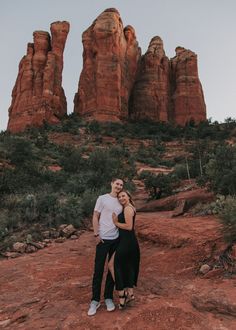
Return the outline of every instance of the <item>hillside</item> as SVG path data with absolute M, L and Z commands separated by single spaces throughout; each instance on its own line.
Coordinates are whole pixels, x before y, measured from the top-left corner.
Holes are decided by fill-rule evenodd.
M 6 132 L 2 132 L 0 138 L 0 176 L 1 180 L 0 191 L 2 195 L 1 203 L 0 236 L 2 249 L 10 247 L 16 238 L 15 233 L 24 230 L 38 240 L 43 237 L 39 233 L 46 228 L 56 226 L 65 223 L 70 223 L 78 227 L 86 225 L 86 219 L 91 216 L 96 197 L 109 189 L 109 183 L 112 177 L 121 176 L 126 180 L 126 188 L 136 193 L 137 206 L 140 207 L 150 199 L 158 199 L 180 192 L 206 185 L 216 193 L 233 195 L 235 191 L 234 179 L 230 177 L 230 170 L 234 178 L 235 165 L 233 156 L 235 149 L 235 120 L 229 120 L 224 124 L 206 122 L 197 127 L 190 125 L 183 127 L 175 127 L 165 123 L 137 122 L 125 124 L 112 123 L 100 124 L 95 121 L 88 123 L 81 121 L 77 116 L 73 115 L 64 119 L 58 126 L 46 126 L 40 129 L 31 129 L 23 133 L 12 135 Z M 223 174 L 220 166 L 225 166 L 225 177 Z M 227 157 L 229 157 L 229 164 L 227 168 Z M 212 163 L 218 164 L 214 169 Z M 220 174 L 218 179 L 217 170 Z
M 167 124 L 154 124 L 149 122 L 121 124 L 100 124 L 96 122 L 86 123 L 71 115 L 58 125 L 29 130 L 24 133 L 13 135 L 3 132 L 0 137 L 1 213 L 0 217 L 1 281 L 1 297 L 0 326 L 7 329 L 110 329 L 112 324 L 113 329 L 200 329 L 234 329 L 236 325 L 234 296 L 235 278 L 235 225 L 232 221 L 229 233 L 226 222 L 219 222 L 222 207 L 227 211 L 227 219 L 235 218 L 235 176 L 236 167 L 235 138 L 235 120 L 229 120 L 222 124 L 207 122 L 199 126 L 173 127 Z M 117 311 L 108 315 L 103 305 L 95 318 L 88 318 L 86 314 L 90 297 L 94 250 L 94 241 L 91 229 L 91 216 L 96 197 L 109 189 L 110 178 L 121 175 L 134 196 L 138 210 L 136 227 L 141 249 L 141 272 L 134 305 L 129 307 L 123 312 Z

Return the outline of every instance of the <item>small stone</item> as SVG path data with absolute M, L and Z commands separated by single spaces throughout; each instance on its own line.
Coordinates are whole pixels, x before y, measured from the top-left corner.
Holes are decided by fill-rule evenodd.
M 73 234 L 75 234 L 73 233 L 77 231 L 76 230 L 72 224 L 71 224 L 67 226 L 61 231 L 62 235 L 68 238 Z
M 62 243 L 67 239 L 64 237 L 60 237 L 54 240 L 56 241 L 54 242 L 58 243 Z
M 43 238 L 48 239 L 49 239 L 50 235 L 50 231 L 46 231 L 42 232 L 42 234 Z
M 35 246 L 31 245 L 27 245 L 25 252 L 28 253 L 33 253 L 37 251 L 37 248 Z
M 25 243 L 17 242 L 13 244 L 13 251 L 15 252 L 24 253 L 26 248 L 26 244 Z
M 202 265 L 199 271 L 201 272 L 199 273 L 205 274 L 209 272 L 210 268 L 210 266 L 206 264 Z
M 72 240 L 75 240 L 79 237 L 77 235 L 73 235 L 69 238 Z

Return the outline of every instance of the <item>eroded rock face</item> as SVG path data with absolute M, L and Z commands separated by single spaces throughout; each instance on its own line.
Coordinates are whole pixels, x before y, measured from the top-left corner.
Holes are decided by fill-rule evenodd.
M 156 121 L 168 121 L 169 95 L 170 86 L 169 85 L 169 69 L 170 65 L 169 60 L 165 53 L 163 46 L 163 40 L 157 36 L 151 39 L 147 52 L 142 57 L 138 74 L 134 87 L 131 100 L 131 108 L 130 106 L 131 117 L 138 120 L 141 119 L 150 119 Z
M 12 102 L 9 111 L 8 131 L 12 132 L 18 132 L 22 131 L 27 127 L 40 126 L 45 122 L 52 124 L 58 122 L 60 118 L 66 114 L 67 106 L 65 95 L 62 86 L 63 54 L 65 44 L 69 30 L 69 23 L 65 21 L 61 22 L 55 22 L 51 24 L 51 37 L 48 32 L 42 31 L 34 31 L 33 36 L 34 43 L 28 43 L 27 53 L 22 59 L 19 65 L 19 72 L 12 94 Z
M 169 60 L 165 53 L 162 39 L 157 36 L 152 39 L 145 55 L 141 56 L 134 30 L 130 25 L 124 29 L 119 13 L 116 9 L 111 8 L 104 11 L 83 34 L 83 43 L 84 49 L 83 58 L 84 62 L 77 92 L 74 101 L 74 111 L 84 118 L 101 121 L 116 121 L 130 119 L 141 120 L 146 119 L 157 122 L 169 122 L 183 126 L 192 120 L 196 123 L 206 120 L 206 108 L 201 84 L 198 76 L 197 55 L 191 51 L 181 47 L 176 47 L 176 55 L 173 59 Z
M 188 122 L 192 120 L 196 123 L 206 120 L 206 107 L 203 93 L 201 83 L 198 76 L 197 55 L 193 52 L 182 47 L 176 47 L 176 56 L 171 59 L 171 73 L 172 77 L 171 81 L 172 89 L 172 111 L 171 120 L 175 123 L 180 125 L 184 125 Z
M 102 12 L 89 28 L 82 34 L 82 40 L 84 48 L 83 57 L 83 69 L 80 78 L 78 89 L 74 101 L 74 111 L 83 117 L 94 119 L 100 121 L 117 121 L 128 118 L 128 103 L 131 89 L 134 82 L 138 63 L 140 56 L 140 50 L 137 43 L 134 29 L 130 25 L 123 29 L 123 24 L 118 11 L 113 7 Z
M 176 56 L 170 60 L 166 57 L 162 41 L 160 37 L 154 37 L 151 41 L 147 52 L 142 58 L 137 77 L 133 90 L 130 105 L 130 113 L 132 118 L 137 119 L 149 119 L 157 122 L 162 121 L 169 122 L 183 126 L 192 120 L 196 123 L 206 120 L 206 108 L 201 83 L 198 76 L 197 59 L 197 55 L 191 51 L 181 47 L 176 47 Z

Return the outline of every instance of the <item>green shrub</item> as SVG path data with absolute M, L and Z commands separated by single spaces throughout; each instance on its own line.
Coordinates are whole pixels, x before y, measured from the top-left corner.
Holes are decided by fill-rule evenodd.
M 176 164 L 174 168 L 174 172 L 177 177 L 177 178 L 182 179 L 188 179 L 188 175 L 186 165 L 184 164 Z
M 216 147 L 214 152 L 211 156 L 209 161 L 205 167 L 206 176 L 210 184 L 211 189 L 220 194 L 227 195 L 236 195 L 236 147 L 227 145 L 220 145 Z
M 219 212 L 219 218 L 223 226 L 223 231 L 224 237 L 226 241 L 227 242 L 231 244 L 236 242 L 236 196 L 227 196 L 224 201 L 222 209 Z
M 23 167 L 18 167 L 14 169 L 5 169 L 2 174 L 1 172 L 0 179 L 0 193 L 4 194 L 21 193 L 19 192 L 24 193 L 28 192 L 29 193 L 33 191 L 40 185 L 43 183 L 43 179 L 41 175 L 40 169 L 39 169 L 35 167 L 27 167 L 21 166 Z
M 8 234 L 9 230 L 8 228 L 9 226 L 7 219 L 7 210 L 1 210 L 0 217 L 0 241 Z
M 92 120 L 94 121 L 89 122 L 86 128 L 86 132 L 89 134 L 95 134 L 95 135 L 100 133 L 101 131 L 101 125 L 96 120 Z
M 81 201 L 80 204 L 82 211 L 83 217 L 87 218 L 93 214 L 93 212 L 96 200 L 97 199 L 99 195 L 104 194 L 108 191 L 107 190 L 105 187 L 101 187 L 101 189 L 95 192 L 96 191 L 91 190 L 87 190 L 81 195 L 80 200 Z
M 81 225 L 84 218 L 83 210 L 82 210 L 80 197 L 79 199 L 78 196 L 68 195 L 70 196 L 65 196 L 64 198 L 59 201 L 57 211 L 56 209 L 55 224 L 57 226 L 63 223 L 72 224 L 76 227 L 79 228 Z
M 8 151 L 8 158 L 12 164 L 17 165 L 31 166 L 32 164 L 36 159 L 34 150 L 31 141 L 21 138 L 12 138 L 9 140 Z
M 145 186 L 149 194 L 152 199 L 156 199 L 170 195 L 171 195 L 174 188 L 177 184 L 178 183 L 178 179 L 172 174 L 154 174 L 147 171 L 143 171 L 140 175 L 139 178 L 144 181 Z
M 63 151 L 63 152 L 62 156 L 60 160 L 60 164 L 66 172 L 75 173 L 81 170 L 83 167 L 85 163 L 84 159 L 82 157 L 82 153 L 81 149 L 73 148 L 65 148 Z

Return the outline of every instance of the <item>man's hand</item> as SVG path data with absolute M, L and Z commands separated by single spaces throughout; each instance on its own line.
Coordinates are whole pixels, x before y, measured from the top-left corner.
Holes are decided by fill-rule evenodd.
M 95 241 L 97 246 L 100 242 L 104 243 L 104 241 L 100 238 L 99 234 L 98 236 L 95 236 Z

